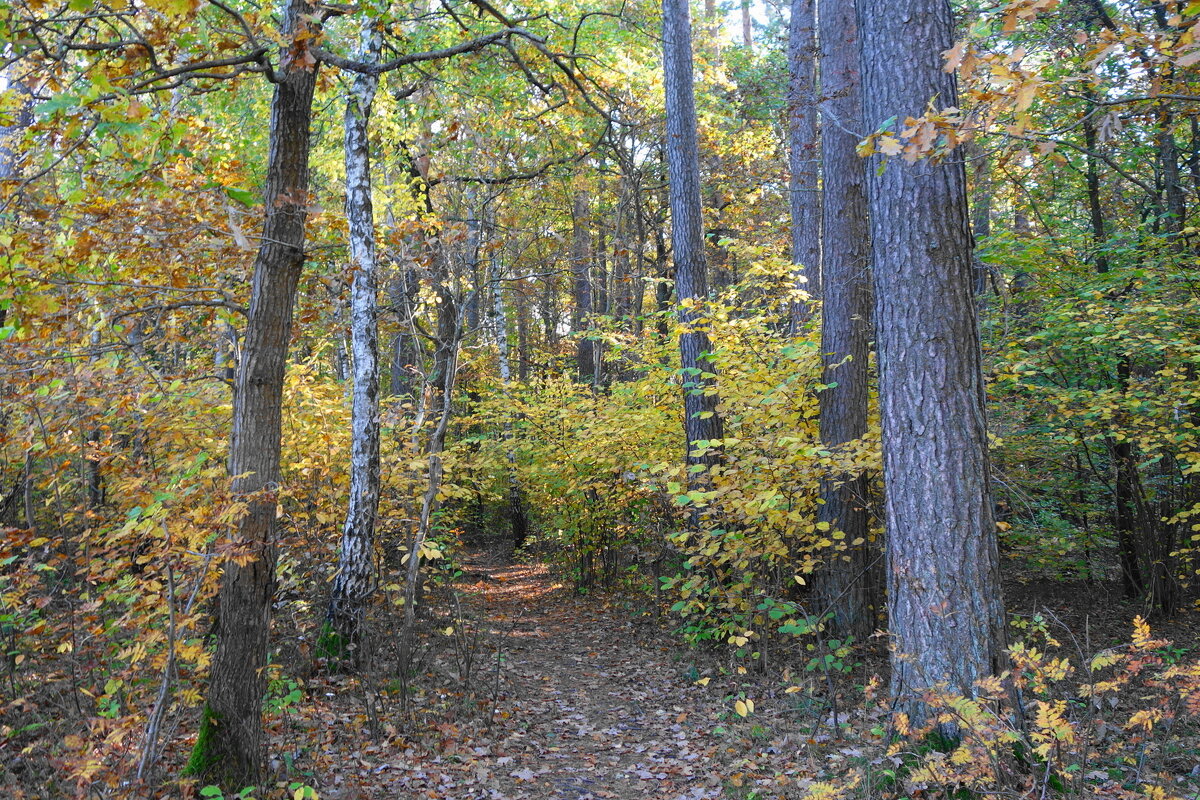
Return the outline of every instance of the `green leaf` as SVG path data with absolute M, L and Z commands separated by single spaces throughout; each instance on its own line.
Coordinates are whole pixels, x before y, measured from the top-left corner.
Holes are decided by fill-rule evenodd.
M 250 207 L 258 203 L 261 198 L 258 193 L 232 187 L 223 187 L 227 196 L 245 206 Z

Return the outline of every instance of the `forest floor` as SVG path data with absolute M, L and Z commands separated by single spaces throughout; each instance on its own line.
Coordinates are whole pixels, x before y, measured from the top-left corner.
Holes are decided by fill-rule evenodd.
M 869 775 L 896 768 L 901 759 L 885 752 L 886 707 L 866 697 L 863 684 L 887 669 L 881 638 L 873 639 L 850 674 L 826 677 L 803 669 L 810 653 L 777 654 L 762 674 L 747 670 L 722 647 L 708 652 L 685 646 L 666 620 L 618 595 L 581 596 L 555 580 L 545 565 L 514 563 L 499 553 L 476 551 L 466 555 L 455 591 L 435 597 L 415 665 L 420 676 L 409 688 L 383 677 L 396 672 L 383 644 L 370 678 L 317 674 L 304 679 L 304 698 L 274 718 L 272 750 L 280 788 L 298 781 L 314 786 L 323 800 L 525 800 L 587 800 L 649 798 L 660 800 L 793 800 L 855 766 Z M 1044 581 L 1006 586 L 1011 612 L 1028 621 L 1040 614 L 1049 633 L 1093 651 L 1127 641 L 1135 607 L 1118 599 L 1115 587 Z M 1163 630 L 1191 653 L 1197 646 L 1195 614 L 1187 613 Z M 1189 769 L 1187 748 L 1174 768 L 1184 781 Z M 738 700 L 754 702 L 745 717 L 736 710 Z
M 332 700 L 327 711 L 304 709 L 313 724 L 332 712 L 361 728 L 331 738 L 326 725 L 317 751 L 304 758 L 322 799 L 435 798 L 458 800 L 649 798 L 672 800 L 799 798 L 821 768 L 807 745 L 834 742 L 833 712 L 814 692 L 784 692 L 788 684 L 710 660 L 687 648 L 649 613 L 599 597 L 581 597 L 555 581 L 544 565 L 512 564 L 495 555 L 474 553 L 463 567 L 469 578 L 458 586 L 486 633 L 478 643 L 474 713 L 438 717 L 426 735 L 411 740 L 383 722 L 379 736 L 367 737 L 362 711 Z M 426 676 L 461 671 L 462 647 L 431 655 Z M 838 760 L 863 754 L 847 740 L 842 748 L 824 749 L 820 758 Z M 754 700 L 754 712 L 743 718 L 733 710 L 736 700 Z M 295 721 L 276 733 L 288 740 L 297 732 Z

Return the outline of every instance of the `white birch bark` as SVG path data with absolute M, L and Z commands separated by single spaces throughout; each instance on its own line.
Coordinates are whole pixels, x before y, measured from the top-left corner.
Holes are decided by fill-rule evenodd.
M 379 380 L 377 330 L 377 273 L 368 131 L 370 112 L 378 84 L 378 76 L 359 74 L 355 79 L 345 114 L 346 211 L 353 276 L 351 291 L 351 343 L 353 355 L 352 436 L 349 503 L 340 546 L 338 570 L 333 586 L 328 615 L 329 624 L 345 646 L 358 647 L 366 602 L 373 588 L 374 566 L 374 535 L 379 496 L 380 429 L 378 399 Z M 363 31 L 362 60 L 373 63 L 379 59 L 382 37 L 372 21 L 366 20 Z

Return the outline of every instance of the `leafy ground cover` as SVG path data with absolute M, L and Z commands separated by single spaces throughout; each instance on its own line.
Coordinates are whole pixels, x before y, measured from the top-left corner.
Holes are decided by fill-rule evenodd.
M 783 658 L 765 671 L 746 670 L 726 652 L 687 647 L 651 603 L 619 595 L 580 595 L 542 564 L 520 563 L 494 551 L 474 551 L 463 560 L 453 592 L 444 586 L 432 594 L 411 681 L 397 677 L 387 638 L 375 642 L 376 659 L 354 676 L 328 672 L 296 643 L 304 637 L 286 630 L 268 702 L 275 783 L 245 796 L 317 797 L 338 800 L 417 798 L 463 800 L 644 798 L 770 800 L 833 797 L 893 798 L 980 797 L 990 794 L 940 782 L 934 770 L 954 764 L 956 751 L 979 756 L 1003 734 L 981 716 L 963 739 L 967 746 L 948 754 L 914 740 L 888 738 L 889 708 L 873 694 L 887 665 L 881 637 L 861 649 L 851 671 L 829 675 L 786 666 Z M 1186 666 L 1198 643 L 1193 614 L 1186 614 L 1161 632 L 1175 640 L 1147 639 L 1131 646 L 1128 619 L 1137 610 L 1101 585 L 1026 582 L 1007 585 L 1015 635 L 1034 656 L 1021 662 L 1030 719 L 1028 742 L 1050 730 L 1057 759 L 1004 766 L 1005 797 L 1193 797 L 1200 788 L 1200 749 L 1195 729 L 1196 669 L 1162 682 L 1130 683 L 1128 672 L 1156 675 Z M 13 769 L 19 745 L 31 742 L 7 728 L 0 749 L 5 757 L 4 794 L 14 798 L 51 797 L 32 769 Z M 1112 675 L 1115 691 L 1095 707 L 1081 698 L 1124 657 L 1139 664 Z M 1172 719 L 1135 716 L 1161 693 L 1181 699 Z M 1075 651 L 1101 668 L 1064 673 L 1049 654 Z M 213 787 L 168 783 L 167 796 L 219 796 Z M 169 746 L 164 763 L 183 763 L 191 742 L 181 735 Z M 1078 786 L 1050 776 L 1078 775 Z M 1071 749 L 1089 736 L 1089 753 Z M 1056 716 L 1057 696 L 1071 700 Z M 1132 726 L 1109 720 L 1143 720 Z

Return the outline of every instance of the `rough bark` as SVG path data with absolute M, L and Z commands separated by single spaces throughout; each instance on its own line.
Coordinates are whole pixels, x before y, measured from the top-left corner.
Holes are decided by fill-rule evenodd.
M 788 58 L 789 80 L 787 97 L 788 125 L 789 191 L 791 219 L 791 259 L 796 268 L 798 286 L 816 299 L 821 295 L 821 208 L 818 179 L 819 167 L 816 84 L 817 50 L 815 32 L 815 0 L 792 0 L 788 39 Z M 794 329 L 808 317 L 808 304 L 796 303 L 792 312 Z
M 362 623 L 374 580 L 374 537 L 380 487 L 380 448 L 377 281 L 377 267 L 370 153 L 368 132 L 371 110 L 378 84 L 378 76 L 359 74 L 355 78 L 344 116 L 344 155 L 346 174 L 345 210 L 349 229 L 349 247 L 353 274 L 350 303 L 351 341 L 353 356 L 352 433 L 349 500 L 339 551 L 338 569 L 333 582 L 327 616 L 326 652 L 339 658 L 347 653 L 354 662 L 363 658 Z M 383 38 L 371 19 L 364 24 L 361 60 L 367 63 L 377 63 Z
M 862 124 L 862 99 L 855 0 L 823 0 L 820 17 L 822 100 L 823 248 L 821 349 L 828 388 L 820 393 L 820 439 L 829 450 L 862 437 L 867 433 L 869 343 L 871 334 L 870 241 L 864 164 L 856 151 Z M 874 556 L 869 540 L 866 476 L 832 475 L 822 486 L 818 520 L 844 533 L 814 583 L 822 610 L 832 613 L 832 626 L 840 633 L 863 639 L 875 630 L 870 566 Z
M 711 349 L 698 307 L 707 297 L 700 180 L 689 12 L 686 0 L 663 0 L 663 56 L 666 111 L 666 158 L 668 169 L 672 243 L 678 313 L 682 327 L 679 339 L 684 387 L 684 422 L 688 465 L 712 466 L 719 461 L 719 448 L 697 450 L 694 443 L 722 438 L 722 424 L 716 409 L 718 402 L 714 367 L 703 357 Z M 696 473 L 697 480 L 703 481 L 702 473 Z
M 1005 631 L 991 493 L 979 341 L 971 288 L 972 270 L 964 165 L 953 157 L 937 165 L 925 159 L 910 165 L 893 158 L 881 172 L 868 165 L 885 486 L 889 628 L 893 638 L 891 693 L 897 709 L 923 720 L 928 712 L 920 692 L 943 681 L 952 689 L 971 694 L 975 680 L 998 673 L 1004 666 Z M 933 97 L 942 106 L 957 105 L 954 79 L 943 70 L 942 53 L 952 45 L 952 16 L 947 0 L 884 0 L 859 7 L 866 128 L 873 129 L 889 118 L 920 115 Z
M 272 102 L 262 238 L 255 262 L 244 349 L 238 368 L 229 463 L 234 492 L 247 506 L 232 535 L 230 557 L 225 561 L 220 590 L 221 619 L 201 728 L 187 772 L 230 789 L 261 783 L 266 743 L 261 717 L 277 544 L 277 492 L 280 479 L 281 412 L 284 376 L 296 287 L 303 267 L 312 102 L 317 73 L 284 47 Z M 311 24 L 305 17 L 311 9 L 305 0 L 288 0 L 282 26 L 285 41 L 309 41 L 295 38 Z

